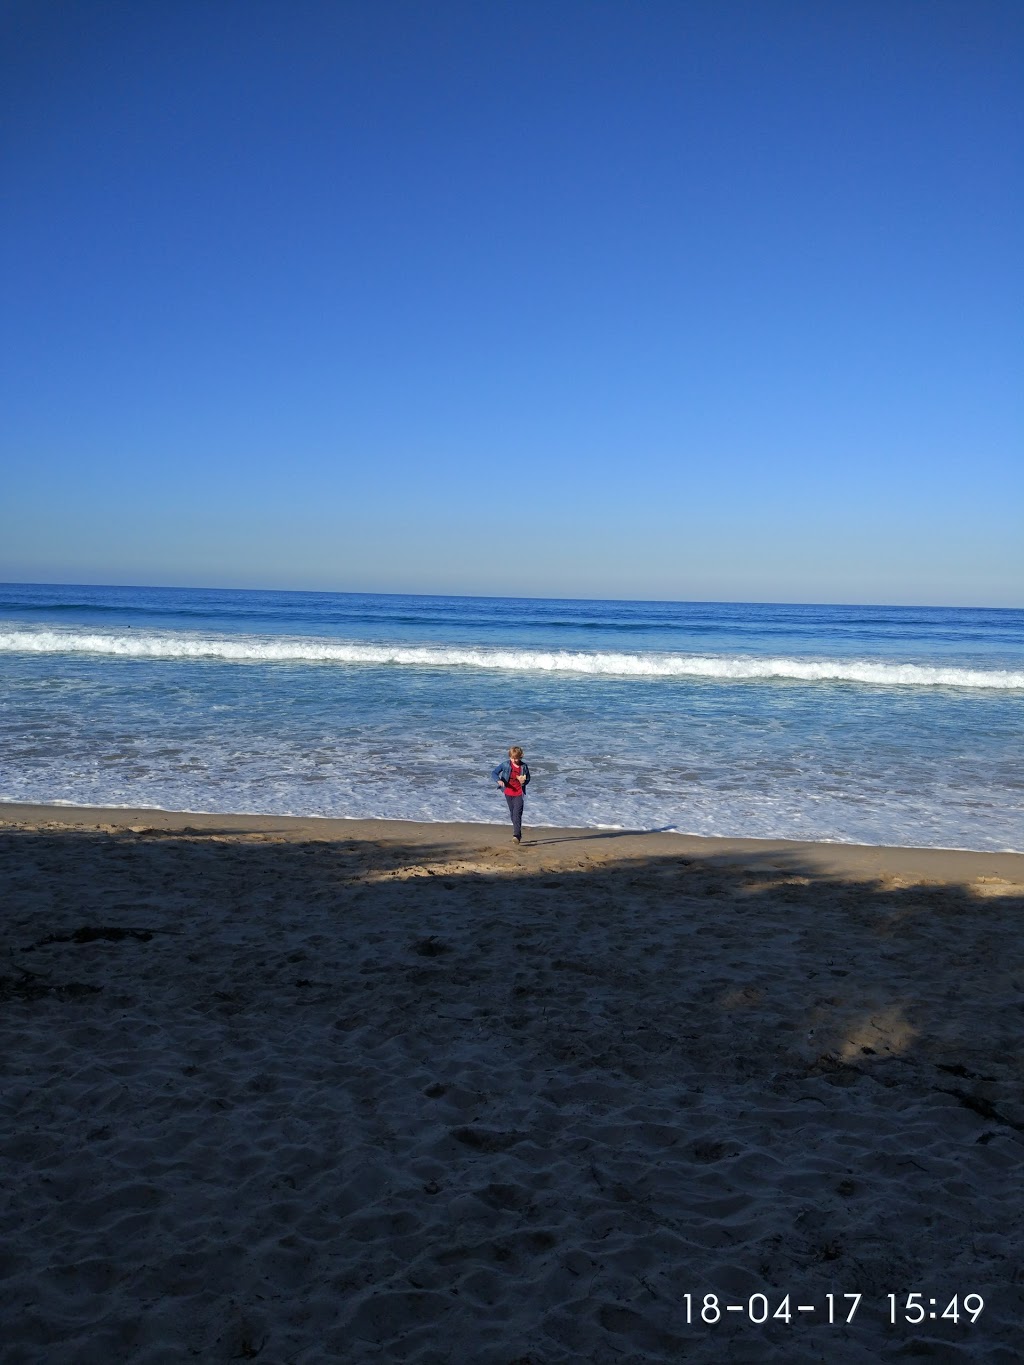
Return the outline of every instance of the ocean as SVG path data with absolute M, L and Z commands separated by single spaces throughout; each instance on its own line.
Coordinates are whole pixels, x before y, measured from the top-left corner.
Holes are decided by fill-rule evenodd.
M 532 773 L 526 823 L 953 848 L 1024 850 L 1024 610 L 553 600 L 0 584 L 0 799 L 7 801 L 437 821 L 505 821 L 504 800 L 489 776 L 511 743 L 523 745 Z

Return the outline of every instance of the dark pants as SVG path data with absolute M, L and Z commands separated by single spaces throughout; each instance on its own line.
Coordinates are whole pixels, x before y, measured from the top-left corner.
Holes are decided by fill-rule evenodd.
M 524 801 L 523 796 L 511 796 L 506 794 L 506 799 L 513 827 L 513 831 L 516 838 L 521 838 Z

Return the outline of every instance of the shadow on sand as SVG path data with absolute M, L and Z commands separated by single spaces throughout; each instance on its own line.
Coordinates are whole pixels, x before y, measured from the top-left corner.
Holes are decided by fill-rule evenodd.
M 112 1308 L 143 1319 L 161 1293 L 183 1310 L 164 1343 L 208 1358 L 470 1361 L 869 1360 L 902 1357 L 1012 1359 L 1024 1296 L 1019 1251 L 1024 1230 L 1023 967 L 1019 944 L 1024 898 L 999 886 L 903 885 L 825 876 L 785 853 L 756 868 L 730 858 L 664 856 L 545 862 L 543 834 L 536 867 L 442 843 L 283 840 L 261 835 L 0 831 L 0 875 L 6 888 L 0 966 L 0 1040 L 17 1064 L 0 1116 L 13 1222 L 25 1235 L 0 1263 L 0 1290 L 11 1303 L 36 1283 L 35 1325 L 21 1318 L 15 1341 L 86 1342 L 84 1358 L 136 1359 L 110 1325 Z M 685 1305 L 710 1292 L 748 1304 L 756 1293 L 818 1304 L 816 1321 L 687 1323 Z M 991 1303 L 979 1325 L 890 1323 L 888 1293 L 981 1291 Z M 64 1265 L 103 1261 L 77 1326 L 57 1311 Z M 116 1207 L 126 1177 L 155 1195 L 95 1243 L 99 1190 Z M 831 1292 L 866 1296 L 854 1324 L 825 1326 L 820 1309 Z M 276 1286 L 263 1244 L 293 1237 Z M 224 1247 L 199 1237 L 197 1209 L 224 1228 Z M 172 1274 L 174 1254 L 200 1270 Z M 202 1141 L 215 1124 L 219 1159 Z M 164 1291 L 146 1270 L 164 1266 Z

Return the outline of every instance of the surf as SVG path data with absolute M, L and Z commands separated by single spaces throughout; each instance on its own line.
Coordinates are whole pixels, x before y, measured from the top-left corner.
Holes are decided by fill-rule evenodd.
M 58 629 L 15 629 L 0 632 L 0 654 L 92 656 L 146 660 L 208 661 L 241 664 L 329 665 L 355 667 L 401 667 L 437 670 L 453 669 L 626 678 L 756 682 L 844 683 L 877 687 L 931 687 L 1012 690 L 1024 689 L 1024 671 L 976 668 L 875 660 L 676 652 L 638 652 L 445 645 L 407 645 L 342 641 L 320 637 L 236 636 L 144 630 L 117 631 Z

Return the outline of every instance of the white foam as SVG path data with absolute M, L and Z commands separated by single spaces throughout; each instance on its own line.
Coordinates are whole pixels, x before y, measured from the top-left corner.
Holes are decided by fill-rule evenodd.
M 996 689 L 1024 689 L 1024 671 L 843 659 L 815 659 L 761 656 L 488 648 L 438 645 L 406 646 L 346 642 L 316 637 L 226 636 L 143 631 L 110 632 L 46 629 L 14 629 L 0 632 L 0 653 L 73 654 L 145 659 L 226 661 L 240 663 L 295 663 L 423 667 L 433 669 L 470 668 L 487 670 L 647 678 L 696 678 L 721 681 L 790 680 L 808 682 L 845 682 L 881 686 L 933 686 Z

